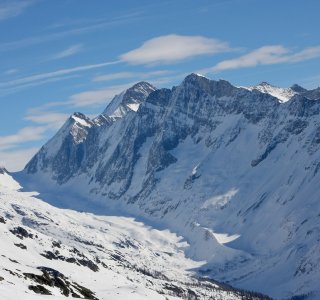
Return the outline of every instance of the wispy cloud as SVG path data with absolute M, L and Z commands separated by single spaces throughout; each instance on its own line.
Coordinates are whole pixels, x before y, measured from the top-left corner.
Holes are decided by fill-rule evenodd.
M 16 148 L 17 146 L 27 142 L 30 142 L 40 140 L 44 138 L 44 133 L 46 132 L 47 128 L 46 126 L 32 126 L 28 127 L 25 127 L 21 129 L 16 133 L 12 135 L 2 136 L 0 136 L 0 151 Z
M 55 130 L 60 128 L 67 119 L 69 116 L 69 114 L 65 113 L 51 111 L 47 111 L 37 108 L 35 109 L 30 109 L 27 113 L 27 114 L 24 118 L 25 120 L 33 122 L 33 123 L 45 125 L 47 129 L 53 129 Z
M 112 65 L 119 63 L 119 61 L 114 61 L 110 62 L 104 62 L 104 63 L 84 65 L 66 69 L 62 69 L 50 72 L 42 73 L 24 77 L 10 81 L 0 82 L 0 89 L 6 89 L 15 88 L 32 84 L 33 85 L 38 84 L 45 83 L 49 80 L 56 80 L 70 74 L 81 72 L 104 67 Z
M 135 76 L 136 72 L 115 72 L 117 73 L 112 73 L 99 75 L 94 77 L 92 81 L 96 82 L 103 81 L 110 81 L 114 80 L 123 79 L 131 78 Z
M 15 133 L 10 135 L 0 136 L 0 165 L 4 165 L 9 171 L 20 171 L 25 165 L 39 149 L 38 147 L 25 148 L 26 145 L 31 142 L 40 142 L 47 138 L 47 134 L 60 128 L 69 116 L 68 114 L 49 111 L 44 111 L 40 108 L 33 109 L 30 109 L 24 119 L 39 125 L 24 127 Z
M 15 0 L 3 0 L 1 1 L 0 2 L 0 21 L 15 17 L 21 14 L 30 6 L 36 2 L 33 0 L 25 0 L 21 1 Z
M 131 22 L 141 17 L 142 12 L 140 11 L 129 14 L 126 14 L 110 20 L 97 20 L 97 22 L 93 22 L 92 24 L 88 24 L 68 29 L 64 29 L 60 31 L 56 32 L 49 32 L 45 35 L 33 36 L 28 37 L 24 39 L 20 39 L 15 41 L 2 42 L 0 46 L 0 51 L 6 51 L 26 47 L 52 41 L 57 40 L 71 36 L 83 34 L 99 30 L 102 30 L 106 28 L 126 23 Z M 62 29 L 65 26 L 61 25 Z
M 269 46 L 264 46 L 234 59 L 226 60 L 220 62 L 211 68 L 205 69 L 199 72 L 206 73 L 215 73 L 226 70 L 244 68 L 253 67 L 261 65 L 270 65 L 282 63 L 295 63 L 304 61 L 320 57 L 320 46 L 310 47 L 304 49 L 298 52 L 294 53 L 287 48 L 281 45 L 267 45 Z
M 118 73 L 101 75 L 101 78 L 97 77 L 93 80 L 97 80 L 106 81 L 111 80 L 115 78 L 134 78 L 134 81 L 128 82 L 124 84 L 114 85 L 99 89 L 86 91 L 72 95 L 67 103 L 72 106 L 80 107 L 91 106 L 96 106 L 103 105 L 107 106 L 114 96 L 129 88 L 135 84 L 140 80 L 146 80 L 155 86 L 162 86 L 163 84 L 167 84 L 175 82 L 178 80 L 182 80 L 188 73 L 172 74 L 171 71 L 164 70 L 155 71 L 143 73 L 118 72 Z
M 88 106 L 92 106 L 104 104 L 107 105 L 113 97 L 129 87 L 133 85 L 133 83 L 128 83 L 126 84 L 116 85 L 97 90 L 91 90 L 75 94 L 70 97 L 69 103 L 74 106 L 81 107 Z
M 3 96 L 14 93 L 20 90 L 25 88 L 37 86 L 49 83 L 65 80 L 72 78 L 78 77 L 77 73 L 72 75 L 69 75 L 58 77 L 49 78 L 41 80 L 30 82 L 18 85 L 9 86 L 5 88 L 1 88 L 0 91 L 0 97 Z M 1 82 L 0 85 L 1 87 Z
M 135 78 L 136 80 L 145 79 L 156 76 L 160 76 L 165 75 L 171 73 L 171 71 L 165 70 L 158 70 L 160 71 L 144 72 L 121 72 L 105 74 L 99 75 L 93 78 L 93 81 L 97 82 L 100 81 L 110 81 L 114 80 L 121 79 Z
M 0 166 L 5 166 L 7 170 L 13 172 L 22 170 L 26 164 L 36 153 L 39 149 L 40 148 L 34 147 L 30 147 L 32 148 L 28 148 L 21 150 L 0 151 Z
M 54 59 L 60 59 L 71 56 L 75 54 L 80 52 L 82 50 L 83 46 L 81 44 L 78 44 L 71 46 L 56 54 L 51 58 Z
M 15 68 L 12 68 L 7 70 L 3 73 L 6 75 L 10 75 L 15 74 L 19 72 L 19 69 Z
M 176 62 L 196 56 L 202 55 L 215 54 L 223 52 L 227 52 L 231 50 L 227 43 L 216 39 L 199 36 L 186 36 L 171 34 L 170 35 L 160 36 L 149 40 L 145 42 L 138 48 L 123 54 L 120 57 L 121 60 L 132 64 L 166 64 Z

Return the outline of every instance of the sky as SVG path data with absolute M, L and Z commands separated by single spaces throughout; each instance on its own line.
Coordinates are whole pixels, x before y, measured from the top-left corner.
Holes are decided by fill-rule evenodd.
M 159 88 L 177 86 L 185 76 L 193 72 L 200 73 L 214 80 L 225 79 L 238 86 L 252 86 L 264 81 L 277 86 L 288 87 L 295 83 L 309 89 L 320 86 L 320 0 L 164 0 L 160 1 L 140 0 L 103 1 L 95 0 L 0 0 L 0 164 L 10 171 L 20 171 L 46 141 L 52 137 L 72 112 L 82 112 L 92 118 L 102 112 L 114 96 L 139 81 L 147 81 Z

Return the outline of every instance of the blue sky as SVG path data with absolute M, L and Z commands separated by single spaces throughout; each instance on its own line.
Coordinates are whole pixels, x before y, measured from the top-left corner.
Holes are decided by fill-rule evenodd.
M 285 87 L 297 83 L 307 88 L 314 88 L 320 86 L 320 20 L 319 16 L 320 4 L 319 0 L 200 0 L 196 1 L 188 0 L 153 1 L 141 0 L 104 1 L 74 0 L 53 1 L 49 0 L 0 0 L 0 163 L 12 171 L 22 169 L 31 156 L 53 135 L 71 113 L 77 111 L 93 116 L 102 111 L 113 96 L 134 83 L 143 80 L 148 81 L 159 87 L 168 87 L 179 84 L 188 73 L 195 72 L 202 73 L 213 79 L 225 79 L 236 85 L 254 85 L 262 81 Z

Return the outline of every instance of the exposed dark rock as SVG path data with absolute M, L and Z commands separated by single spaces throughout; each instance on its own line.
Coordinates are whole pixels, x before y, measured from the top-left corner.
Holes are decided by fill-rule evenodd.
M 52 295 L 52 293 L 47 289 L 41 285 L 29 285 L 28 288 L 33 291 L 37 294 L 48 295 Z
M 81 265 L 87 267 L 91 270 L 95 272 L 97 272 L 99 269 L 98 265 L 93 262 L 93 261 L 89 259 L 84 255 L 76 250 L 75 252 L 77 255 L 81 257 L 81 258 L 70 257 L 66 257 L 62 255 L 59 255 L 59 251 L 55 251 L 57 252 L 55 253 L 51 251 L 46 251 L 43 253 L 41 253 L 42 256 L 50 260 L 58 260 L 65 261 L 69 263 L 76 263 L 77 265 Z
M 23 208 L 21 208 L 17 205 L 13 204 L 11 205 L 12 207 L 16 212 L 18 214 L 22 216 L 26 216 L 27 214 L 21 209 Z
M 23 273 L 25 277 L 41 285 L 46 285 L 52 287 L 56 287 L 60 289 L 61 294 L 67 297 L 70 295 L 78 295 L 74 291 L 74 289 L 81 294 L 81 296 L 87 299 L 97 300 L 92 291 L 82 286 L 75 282 L 69 281 L 63 274 L 56 270 L 51 268 L 42 267 L 37 268 L 42 271 L 42 275 L 40 275 L 29 273 Z
M 15 235 L 19 238 L 21 239 L 26 238 L 33 238 L 33 234 L 29 233 L 26 229 L 20 226 L 16 227 L 15 227 L 9 231 L 11 232 L 11 233 Z
M 69 263 L 77 263 L 77 259 L 76 259 L 73 257 L 68 257 L 70 258 L 66 258 L 65 261 Z
M 75 238 L 74 240 L 83 244 L 96 247 L 97 248 L 104 249 L 104 247 L 100 244 L 95 243 L 92 241 L 84 240 L 79 238 Z M 78 251 L 79 254 L 79 251 L 75 248 L 74 247 L 75 251 Z
M 6 220 L 1 216 L 0 217 L 0 223 L 6 224 Z
M 166 283 L 164 286 L 165 289 L 170 291 L 173 295 L 180 297 L 183 297 L 184 296 L 186 291 L 183 289 L 173 284 Z
M 43 253 L 41 253 L 41 257 L 42 256 L 50 260 L 57 260 L 59 259 L 64 261 L 65 259 L 65 257 L 63 256 L 60 257 L 56 255 L 56 254 L 51 251 L 46 251 Z
M 14 272 L 11 270 L 4 268 L 4 270 L 11 274 L 13 276 L 19 277 L 19 278 L 23 277 L 19 274 L 20 273 Z
M 20 248 L 25 250 L 26 248 L 27 250 L 27 246 L 23 245 L 25 244 L 20 243 L 18 244 L 14 243 L 14 245 Z
M 88 259 L 78 259 L 77 262 L 82 265 L 89 268 L 91 270 L 95 272 L 97 272 L 99 269 L 98 265 L 97 265 L 92 261 Z
M 53 247 L 61 248 L 61 242 L 59 241 L 53 241 L 52 244 Z
M 2 167 L 0 167 L 0 174 L 8 174 L 8 170 L 7 172 L 6 168 Z

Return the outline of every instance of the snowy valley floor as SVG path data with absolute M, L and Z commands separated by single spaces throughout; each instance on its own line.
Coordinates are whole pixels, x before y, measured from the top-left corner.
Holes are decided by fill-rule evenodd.
M 0 289 L 0 299 L 52 299 L 70 297 L 93 299 L 242 299 L 264 299 L 261 296 L 239 291 L 212 281 L 196 278 L 196 274 L 193 270 L 205 263 L 186 258 L 184 252 L 188 245 L 182 238 L 167 230 L 158 230 L 136 221 L 132 218 L 116 216 L 98 216 L 91 214 L 56 208 L 36 198 L 37 193 L 20 192 L 20 185 L 7 174 L 0 174 Z

